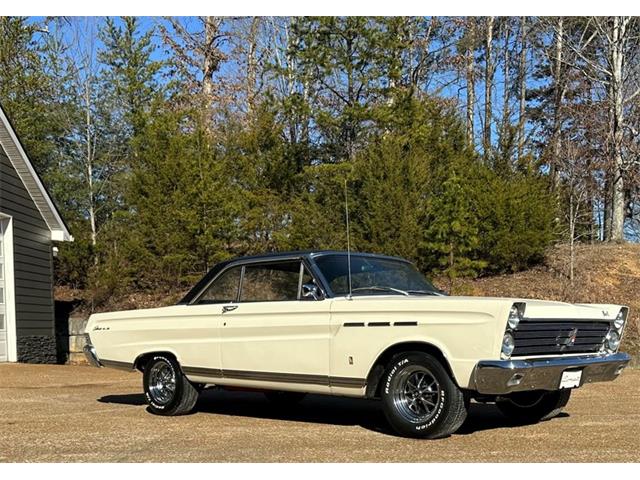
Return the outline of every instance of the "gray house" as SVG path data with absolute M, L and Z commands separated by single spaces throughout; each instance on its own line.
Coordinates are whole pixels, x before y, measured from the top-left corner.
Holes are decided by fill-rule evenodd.
M 53 242 L 73 240 L 55 205 L 34 169 L 6 115 L 0 106 L 0 362 L 16 362 L 55 363 L 57 359 L 53 290 Z

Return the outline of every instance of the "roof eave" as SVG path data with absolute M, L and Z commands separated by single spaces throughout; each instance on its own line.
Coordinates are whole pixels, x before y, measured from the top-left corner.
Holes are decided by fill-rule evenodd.
M 51 233 L 51 239 L 57 241 L 73 241 L 73 238 L 52 199 L 34 168 L 25 151 L 11 123 L 0 105 L 0 125 L 7 133 L 12 145 L 5 145 L 3 141 L 0 146 L 3 148 L 14 168 L 20 177 L 24 185 L 47 225 Z M 22 166 L 25 168 L 35 184 L 36 188 L 29 188 L 29 184 L 23 177 L 23 169 L 16 168 L 16 162 L 21 162 Z

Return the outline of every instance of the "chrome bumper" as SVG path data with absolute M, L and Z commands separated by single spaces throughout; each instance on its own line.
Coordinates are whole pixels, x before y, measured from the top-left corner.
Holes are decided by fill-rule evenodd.
M 84 346 L 83 351 L 88 362 L 92 365 L 96 367 L 103 367 L 103 366 L 97 356 L 96 351 L 94 346 L 90 344 L 88 344 Z
M 582 374 L 580 384 L 615 380 L 629 362 L 631 357 L 626 352 L 606 355 L 567 357 L 560 357 L 520 360 L 516 360 L 480 361 L 473 370 L 470 382 L 470 388 L 482 394 L 494 395 L 501 395 L 513 392 L 533 390 L 558 390 L 562 374 L 566 370 L 581 370 Z

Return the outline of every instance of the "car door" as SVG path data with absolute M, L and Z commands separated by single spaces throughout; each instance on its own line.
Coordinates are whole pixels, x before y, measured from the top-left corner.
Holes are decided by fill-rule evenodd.
M 224 383 L 267 388 L 301 390 L 312 392 L 328 392 L 330 325 L 330 301 L 311 297 L 304 298 L 303 285 L 315 282 L 300 258 L 246 264 L 243 268 L 239 302 L 222 314 L 220 333 Z
M 193 302 L 185 307 L 179 319 L 182 328 L 173 333 L 175 342 L 173 346 L 179 354 L 182 368 L 186 375 L 194 381 L 204 382 L 208 380 L 214 383 L 222 376 L 222 368 L 220 342 L 220 328 L 223 312 L 237 307 L 237 302 L 242 271 L 242 266 L 232 266 L 219 273 L 215 278 Z

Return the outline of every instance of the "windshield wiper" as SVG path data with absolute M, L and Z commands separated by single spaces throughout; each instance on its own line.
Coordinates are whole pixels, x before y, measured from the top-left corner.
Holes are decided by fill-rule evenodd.
M 352 292 L 367 290 L 380 291 L 390 291 L 395 292 L 401 294 L 405 296 L 410 296 L 409 292 L 399 289 L 391 287 L 385 286 L 368 286 L 366 287 L 359 287 L 352 290 Z
M 427 295 L 438 296 L 442 296 L 442 294 L 435 291 L 419 290 L 408 290 L 407 292 L 410 294 L 418 294 Z

